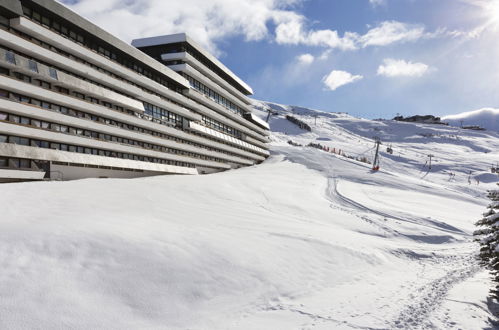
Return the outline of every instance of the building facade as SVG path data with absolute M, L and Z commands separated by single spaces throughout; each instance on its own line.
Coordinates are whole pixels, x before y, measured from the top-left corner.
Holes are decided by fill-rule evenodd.
M 61 180 L 95 177 L 121 177 L 126 178 L 167 174 L 199 174 L 210 173 L 257 164 L 269 157 L 267 145 L 269 131 L 266 123 L 251 113 L 251 88 L 209 53 L 184 34 L 180 34 L 136 40 L 130 45 L 120 40 L 53 0 L 0 0 L 0 181 L 56 179 Z

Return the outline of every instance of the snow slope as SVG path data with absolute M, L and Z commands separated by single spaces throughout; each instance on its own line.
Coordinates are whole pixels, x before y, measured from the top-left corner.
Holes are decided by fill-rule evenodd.
M 499 131 L 499 109 L 489 108 L 485 108 L 483 109 L 461 113 L 459 114 L 446 116 L 442 118 L 442 121 L 446 122 L 455 127 L 460 127 L 462 122 L 464 126 L 477 125 L 484 128 L 497 132 Z
M 344 114 L 327 113 L 258 102 L 255 112 L 264 119 L 268 106 L 279 114 L 271 117 L 272 157 L 261 165 L 218 174 L 194 177 L 168 176 L 130 180 L 94 179 L 69 182 L 26 183 L 1 185 L 0 250 L 0 328 L 11 329 L 329 329 L 382 329 L 393 328 L 480 329 L 490 326 L 486 302 L 489 280 L 473 258 L 477 248 L 472 241 L 473 224 L 485 209 L 484 191 L 494 186 L 498 178 L 487 173 L 491 163 L 499 158 L 499 135 L 492 132 L 460 131 L 452 127 L 357 119 Z M 393 147 L 395 154 L 382 153 L 381 172 L 372 173 L 368 164 L 313 148 L 288 145 L 288 139 L 303 145 L 313 142 L 340 149 L 352 157 L 372 156 L 374 134 Z M 313 127 L 313 132 L 301 131 L 283 117 L 290 112 Z M 431 172 L 423 166 L 429 152 L 437 155 Z

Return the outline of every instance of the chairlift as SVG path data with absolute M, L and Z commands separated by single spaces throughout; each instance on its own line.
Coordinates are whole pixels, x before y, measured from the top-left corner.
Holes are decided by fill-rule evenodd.
M 391 143 L 387 148 L 386 151 L 387 153 L 392 154 L 393 154 L 393 151 Z

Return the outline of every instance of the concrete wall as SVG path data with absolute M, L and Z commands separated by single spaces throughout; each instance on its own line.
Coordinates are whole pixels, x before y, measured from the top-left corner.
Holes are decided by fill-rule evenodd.
M 151 176 L 164 175 L 169 173 L 148 171 L 140 172 L 116 170 L 84 167 L 67 166 L 51 164 L 51 174 L 50 172 L 51 179 L 58 180 L 72 180 L 90 178 L 135 178 Z

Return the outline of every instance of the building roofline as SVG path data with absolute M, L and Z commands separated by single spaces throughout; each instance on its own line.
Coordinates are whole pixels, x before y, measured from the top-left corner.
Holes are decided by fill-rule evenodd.
M 189 88 L 189 82 L 184 78 L 172 70 L 168 68 L 146 54 L 131 45 L 120 39 L 91 22 L 64 5 L 54 0 L 29 0 L 32 2 L 48 10 L 70 22 L 76 26 L 84 30 L 114 47 L 126 53 L 146 65 L 171 79 L 186 88 Z
M 252 88 L 241 79 L 229 69 L 221 62 L 204 48 L 194 41 L 190 36 L 185 33 L 177 33 L 179 34 L 164 35 L 160 36 L 136 39 L 132 41 L 132 45 L 138 48 L 145 47 L 156 46 L 166 44 L 186 42 L 199 52 L 223 71 L 232 78 L 235 82 L 239 84 L 242 89 L 246 91 L 250 95 L 254 94 Z

